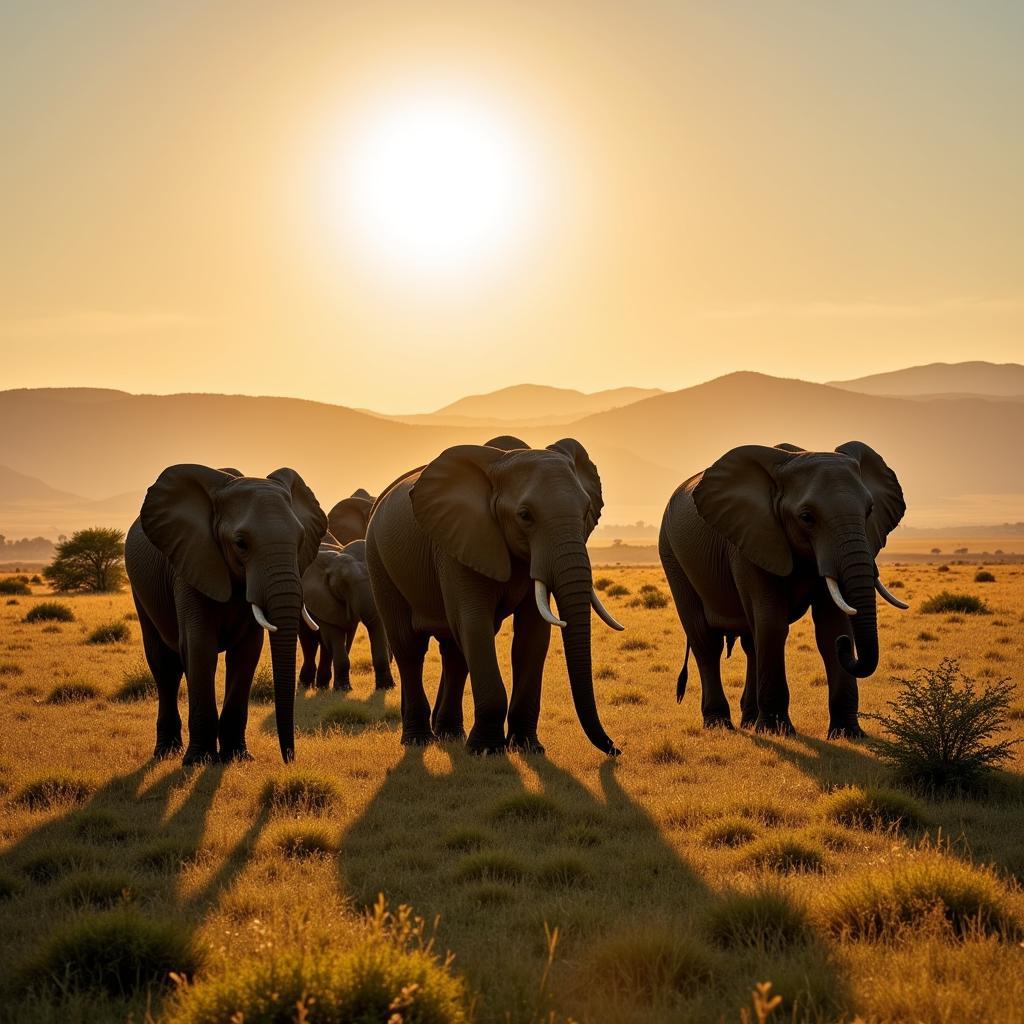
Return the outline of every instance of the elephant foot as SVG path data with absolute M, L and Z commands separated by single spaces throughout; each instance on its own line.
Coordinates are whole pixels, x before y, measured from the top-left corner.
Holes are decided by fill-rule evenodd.
M 319 691 L 326 691 L 330 690 L 331 684 L 330 678 L 325 680 L 317 679 L 314 687 Z
M 350 683 L 346 682 L 341 684 L 336 684 L 334 688 L 336 693 L 337 692 L 347 693 L 352 691 L 352 687 Z
M 314 682 L 315 678 L 315 669 L 307 669 L 304 667 L 299 671 L 298 681 L 303 684 L 308 685 Z
M 497 727 L 488 727 L 475 724 L 469 735 L 466 744 L 467 749 L 472 753 L 504 753 L 507 746 L 503 723 Z
M 218 762 L 220 758 L 216 750 L 212 750 L 204 748 L 197 748 L 190 745 L 185 752 L 182 763 L 186 767 L 212 764 Z
M 733 732 L 734 728 L 730 715 L 704 715 L 703 725 L 705 729 L 722 729 Z
M 464 742 L 466 739 L 466 734 L 464 730 L 460 728 L 441 728 L 435 731 L 436 740 L 443 743 L 456 742 Z
M 184 745 L 180 736 L 176 738 L 164 739 L 158 739 L 156 743 L 153 755 L 154 759 L 161 760 L 180 755 L 184 749 Z
M 436 738 L 432 732 L 415 731 L 403 729 L 401 740 L 402 746 L 426 746 L 434 743 Z
M 741 729 L 749 730 L 755 727 L 757 717 L 755 713 L 751 715 L 745 715 L 742 717 L 740 725 Z
M 852 722 L 838 723 L 830 723 L 826 738 L 831 739 L 860 740 L 868 736 L 857 721 Z
M 527 754 L 540 755 L 546 754 L 545 748 L 541 743 L 535 733 L 526 735 L 520 734 L 510 734 L 507 741 L 507 749 Z
M 222 763 L 241 762 L 251 762 L 256 761 L 254 757 L 244 745 L 227 748 L 222 748 L 220 754 L 220 759 Z
M 754 728 L 757 733 L 767 733 L 784 736 L 796 735 L 796 731 L 787 715 L 759 714 L 754 724 Z
M 395 688 L 395 683 L 393 679 L 390 675 L 377 677 L 375 681 L 375 690 L 390 690 Z

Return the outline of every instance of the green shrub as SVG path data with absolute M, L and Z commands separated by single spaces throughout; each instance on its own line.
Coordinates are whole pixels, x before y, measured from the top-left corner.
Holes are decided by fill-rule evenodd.
M 953 613 L 986 615 L 992 613 L 987 605 L 980 599 L 972 595 L 954 593 L 947 591 L 942 592 L 926 600 L 920 607 L 920 611 L 927 614 Z
M 123 563 L 124 551 L 124 533 L 118 529 L 97 527 L 78 531 L 57 545 L 53 562 L 43 570 L 43 575 L 57 591 L 110 592 L 120 590 L 126 579 Z
M 986 934 L 999 933 L 1015 936 L 1021 935 L 1021 923 L 1010 909 L 1005 888 L 991 872 L 978 869 L 935 852 L 929 852 L 898 863 L 873 869 L 839 884 L 832 891 L 825 908 L 826 919 L 831 931 L 853 938 L 888 938 L 906 928 L 915 928 L 934 915 L 940 915 L 953 934 L 960 937 L 979 931 Z
M 114 693 L 112 699 L 117 702 L 126 703 L 154 699 L 157 695 L 156 684 L 148 667 L 140 665 L 125 672 L 122 678 L 121 684 Z
M 655 926 L 623 935 L 617 935 L 601 944 L 591 958 L 587 979 L 608 995 L 629 1002 L 634 1001 L 650 1005 L 667 995 L 695 995 L 707 988 L 713 981 L 714 963 L 708 951 L 691 937 Z
M 95 644 L 128 643 L 131 638 L 131 632 L 129 626 L 121 619 L 98 626 L 89 633 L 88 643 Z
M 56 929 L 42 948 L 25 968 L 25 979 L 32 985 L 69 990 L 102 990 L 113 996 L 126 996 L 148 987 L 169 984 L 171 972 L 188 978 L 201 967 L 204 958 L 200 948 L 189 932 L 179 925 L 142 916 L 131 910 L 119 909 L 74 920 Z
M 65 773 L 57 773 L 31 780 L 17 794 L 16 801 L 34 810 L 44 809 L 63 804 L 72 804 L 84 802 L 93 792 L 95 788 L 94 784 L 85 779 Z
M 100 697 L 100 690 L 91 683 L 79 681 L 59 684 L 52 689 L 46 698 L 46 704 L 61 705 L 92 700 Z
M 264 806 L 271 810 L 295 813 L 315 813 L 329 810 L 338 799 L 339 795 L 334 783 L 329 779 L 301 770 L 297 770 L 286 775 L 267 782 L 262 793 L 262 799 Z
M 317 856 L 328 856 L 336 852 L 337 846 L 324 826 L 308 823 L 290 822 L 277 826 L 271 838 L 272 844 L 287 857 L 297 859 L 305 859 Z
M 713 943 L 723 949 L 745 947 L 764 952 L 807 944 L 814 934 L 805 911 L 780 889 L 766 886 L 749 893 L 735 892 L 720 898 L 704 916 L 704 929 Z
M 989 583 L 996 582 L 996 577 L 992 572 L 985 570 L 979 570 L 974 577 L 974 582 L 979 583 Z
M 61 602 L 53 601 L 43 601 L 33 606 L 25 616 L 25 623 L 48 622 L 52 621 L 63 622 L 73 622 L 75 617 L 71 607 Z
M 922 827 L 925 819 L 925 813 L 920 803 L 907 795 L 891 789 L 870 786 L 866 787 L 848 786 L 834 791 L 825 799 L 825 814 L 828 819 L 843 825 L 861 828 L 872 828 L 880 825 L 911 829 Z
M 423 936 L 422 921 L 404 925 L 400 916 L 398 925 L 378 926 L 369 937 L 346 948 L 331 947 L 313 953 L 276 949 L 264 959 L 235 961 L 223 974 L 182 990 L 169 1015 L 169 1024 L 218 1024 L 238 1019 L 248 1024 L 289 1024 L 298 1021 L 350 1024 L 465 1024 L 469 1019 L 466 991 L 461 981 L 452 973 L 450 960 L 439 959 Z
M 0 580 L 0 595 L 15 596 L 31 596 L 32 591 L 28 583 L 16 578 L 5 578 Z
M 628 588 L 620 584 L 612 584 L 605 589 L 605 593 L 610 597 L 628 596 L 631 592 Z
M 640 595 L 629 602 L 629 607 L 642 607 L 650 610 L 663 608 L 668 605 L 668 596 L 656 588 L 647 586 L 641 588 Z
M 865 715 L 883 726 L 892 738 L 875 738 L 868 741 L 883 761 L 892 766 L 902 779 L 929 789 L 950 789 L 969 788 L 977 783 L 991 770 L 1008 760 L 1018 739 L 993 740 L 994 735 L 1002 731 L 1008 718 L 1015 687 L 1007 680 L 985 683 L 977 690 L 974 680 L 962 673 L 958 660 L 946 658 L 934 669 L 921 669 L 911 678 L 897 679 L 897 695 L 887 703 L 888 713 Z
M 612 586 L 614 582 L 612 578 L 606 576 L 602 576 L 595 579 L 593 585 L 596 590 L 601 591 L 605 591 L 608 587 Z

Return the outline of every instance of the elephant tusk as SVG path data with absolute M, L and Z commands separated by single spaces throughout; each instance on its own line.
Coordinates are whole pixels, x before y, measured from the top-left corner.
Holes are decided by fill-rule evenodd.
M 603 605 L 598 596 L 596 591 L 592 586 L 591 591 L 591 603 L 595 611 L 605 624 L 614 630 L 622 631 L 626 628 L 612 616 Z
M 303 618 L 309 628 L 314 631 L 318 631 L 319 627 L 317 623 L 311 615 L 303 603 L 302 612 Z
M 857 614 L 857 609 L 849 605 L 844 599 L 836 579 L 830 576 L 825 577 L 829 593 L 837 607 L 847 615 L 852 616 Z
M 277 627 L 270 623 L 266 617 L 261 607 L 257 604 L 253 603 L 251 606 L 255 618 L 259 625 L 270 633 L 277 631 Z
M 903 602 L 890 593 L 878 577 L 875 580 L 875 588 L 883 599 L 898 609 L 907 610 L 910 606 Z
M 535 597 L 537 608 L 542 618 L 551 625 L 557 626 L 561 628 L 565 628 L 567 623 L 554 615 L 551 611 L 549 601 L 550 601 L 548 589 L 544 583 L 539 580 L 535 580 Z

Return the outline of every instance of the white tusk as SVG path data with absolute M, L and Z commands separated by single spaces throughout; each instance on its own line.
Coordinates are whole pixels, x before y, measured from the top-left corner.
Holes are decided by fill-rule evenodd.
M 598 616 L 611 628 L 618 631 L 622 631 L 626 628 L 612 616 L 602 604 L 595 589 L 592 586 L 591 593 L 591 603 Z
M 271 624 L 258 604 L 253 603 L 251 607 L 255 618 L 259 625 L 270 633 L 277 631 L 277 627 Z
M 875 585 L 876 589 L 882 598 L 898 609 L 907 610 L 910 606 L 903 602 L 890 593 L 879 578 L 875 578 Z
M 302 611 L 303 619 L 312 631 L 318 631 L 319 627 L 317 623 L 310 614 L 303 603 Z
M 549 594 L 546 586 L 541 580 L 535 580 L 535 597 L 538 610 L 542 618 L 551 625 L 557 626 L 564 629 L 568 623 L 558 618 L 551 612 L 549 602 Z
M 857 614 L 857 609 L 849 605 L 844 599 L 837 582 L 832 576 L 825 577 L 829 593 L 837 607 L 847 615 L 852 616 Z

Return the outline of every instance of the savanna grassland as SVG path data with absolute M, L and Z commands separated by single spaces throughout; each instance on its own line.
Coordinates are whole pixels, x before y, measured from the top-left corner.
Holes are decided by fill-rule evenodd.
M 827 692 L 808 617 L 793 628 L 788 647 L 794 739 L 702 730 L 695 666 L 681 707 L 673 695 L 684 642 L 679 625 L 658 568 L 599 568 L 608 608 L 628 627 L 621 635 L 594 624 L 598 707 L 623 756 L 606 761 L 584 738 L 573 713 L 557 638 L 549 658 L 540 733 L 548 756 L 469 757 L 459 745 L 404 749 L 398 744 L 398 693 L 374 694 L 366 636 L 356 640 L 352 696 L 307 691 L 298 699 L 298 761 L 282 766 L 266 694 L 251 705 L 248 740 L 255 762 L 184 770 L 178 761 L 152 762 L 155 714 L 129 595 L 66 598 L 74 621 L 23 621 L 48 593 L 0 598 L 0 975 L 0 1000 L 6 1020 L 230 1020 L 323 1020 L 331 992 L 375 971 L 410 971 L 392 1021 L 739 1021 L 756 983 L 768 980 L 785 1001 L 770 1020 L 1024 1021 L 1024 744 L 983 793 L 939 800 L 900 789 L 865 744 L 825 741 Z M 990 565 L 995 582 L 974 582 L 975 565 L 885 565 L 884 578 L 913 608 L 904 614 L 880 603 L 881 668 L 860 686 L 863 711 L 882 710 L 898 678 L 954 655 L 976 679 L 1024 679 L 1024 565 Z M 62 952 L 67 929 L 107 949 L 120 928 L 164 957 L 164 971 L 195 972 L 193 983 L 137 990 L 123 977 L 107 992 L 88 987 Z M 943 590 L 974 594 L 988 603 L 989 615 L 924 614 L 922 601 Z M 736 721 L 745 660 L 738 648 L 723 669 Z M 426 920 L 424 927 L 370 913 L 381 892 L 393 912 L 405 903 Z M 1018 689 L 1008 726 L 1024 738 L 1024 689 Z M 97 626 L 125 626 L 127 639 L 90 643 Z M 440 665 L 432 647 L 427 679 L 436 680 Z M 498 648 L 507 669 L 507 631 Z

